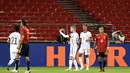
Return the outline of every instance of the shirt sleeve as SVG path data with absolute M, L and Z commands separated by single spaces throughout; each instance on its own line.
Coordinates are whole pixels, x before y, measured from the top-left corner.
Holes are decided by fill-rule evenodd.
M 12 36 L 12 34 L 10 34 L 8 38 L 11 38 Z
M 112 37 L 113 36 L 118 32 L 116 31 L 112 33 Z
M 89 33 L 89 37 L 92 37 L 92 35 L 90 31 Z
M 69 38 L 69 35 L 66 35 L 62 32 L 60 32 L 61 35 L 66 38 Z

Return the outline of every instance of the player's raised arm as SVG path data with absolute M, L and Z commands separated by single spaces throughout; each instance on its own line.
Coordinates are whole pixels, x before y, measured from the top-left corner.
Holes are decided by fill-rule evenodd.
M 64 34 L 62 31 L 64 29 L 60 29 L 59 31 L 62 36 L 66 38 L 69 38 L 69 35 Z
M 24 33 L 25 35 L 25 31 L 22 29 L 21 31 L 20 29 L 21 38 L 17 49 L 20 49 L 21 46 L 25 37 Z M 23 28 L 22 23 L 21 21 L 21 28 Z

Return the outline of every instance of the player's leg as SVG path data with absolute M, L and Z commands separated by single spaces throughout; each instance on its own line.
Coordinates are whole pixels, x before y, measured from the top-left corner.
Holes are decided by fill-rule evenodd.
M 24 47 L 25 48 L 24 51 L 24 55 L 26 59 L 27 65 L 27 71 L 24 72 L 26 73 L 30 73 L 30 64 L 29 51 L 29 44 L 25 44 Z
M 100 69 L 100 71 L 101 73 L 103 68 L 102 65 L 102 53 L 100 51 L 98 54 L 98 61 Z
M 17 53 L 18 52 L 14 52 L 14 60 L 15 60 Z M 16 67 L 16 63 L 14 69 L 15 72 Z M 20 57 L 19 56 L 19 58 L 20 58 Z
M 69 63 L 69 68 L 65 70 L 67 71 L 71 71 L 72 69 L 72 64 L 73 62 L 71 53 L 70 52 Z
M 76 60 L 75 57 L 73 61 L 75 68 L 74 72 L 75 71 L 78 71 L 78 65 Z
M 78 66 L 76 58 L 77 49 L 79 48 L 75 47 L 73 53 L 73 57 L 72 57 L 75 68 L 75 70 L 73 71 L 78 71 Z
M 15 66 L 16 64 L 15 70 L 18 72 L 19 63 L 20 59 L 20 54 L 22 57 L 23 53 L 23 44 L 18 51 L 15 58 L 16 63 Z
M 19 64 L 20 56 L 18 53 L 15 58 L 16 64 L 15 63 L 15 68 L 12 72 L 18 73 L 16 72 L 18 72 L 18 68 Z
M 27 67 L 27 71 L 31 72 L 30 71 L 30 58 L 28 57 L 26 57 Z
M 8 64 L 7 69 L 9 72 L 10 68 L 10 67 L 15 60 L 15 55 L 16 57 L 15 53 L 11 52 L 10 53 L 10 60 Z
M 84 68 L 83 63 L 82 54 L 83 56 L 84 50 L 80 48 L 79 51 L 79 57 L 80 67 L 81 65 L 80 70 L 82 70 Z
M 70 50 L 69 57 L 69 68 L 65 71 L 71 71 L 72 70 L 72 66 L 73 60 L 72 61 L 73 52 L 73 48 L 74 47 L 70 46 Z
M 90 49 L 86 49 L 85 52 L 86 65 L 86 70 L 89 70 L 89 61 Z
M 104 57 L 103 64 L 103 72 L 105 72 L 105 67 L 107 63 L 107 54 L 104 53 Z

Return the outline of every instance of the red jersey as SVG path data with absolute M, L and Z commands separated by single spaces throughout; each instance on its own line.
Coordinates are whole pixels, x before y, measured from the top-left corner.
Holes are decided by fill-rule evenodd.
M 96 38 L 94 39 L 96 39 L 96 43 L 98 50 L 98 52 L 106 52 L 108 41 L 108 35 L 105 33 L 101 34 L 96 34 Z
M 21 28 L 20 32 L 21 36 L 24 35 L 24 38 L 22 43 L 24 44 L 28 44 L 29 42 L 29 32 L 28 28 L 24 26 L 25 27 Z

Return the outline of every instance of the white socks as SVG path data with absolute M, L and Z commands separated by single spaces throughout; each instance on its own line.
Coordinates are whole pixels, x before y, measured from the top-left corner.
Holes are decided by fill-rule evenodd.
M 80 70 L 82 70 L 84 68 L 83 64 L 82 57 L 79 57 L 79 61 L 81 66 Z M 89 58 L 86 58 L 86 70 L 89 70 Z
M 78 69 L 78 65 L 76 60 L 73 60 L 74 65 L 76 69 Z
M 13 59 L 9 61 L 8 66 L 10 66 L 15 60 L 14 61 Z
M 89 58 L 86 58 L 86 70 L 89 70 Z
M 69 60 L 69 69 L 73 68 L 72 67 L 72 60 Z
M 74 63 L 75 68 L 78 69 L 78 65 L 76 60 L 69 60 L 69 69 L 72 69 L 72 64 Z
M 83 64 L 82 57 L 79 57 L 79 61 L 82 69 L 84 67 Z

